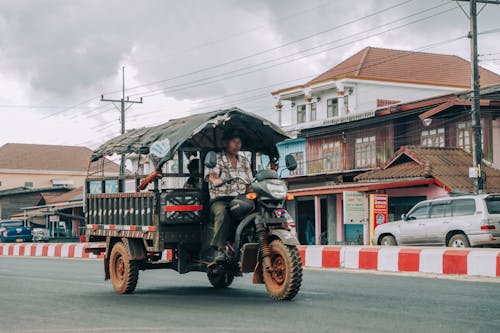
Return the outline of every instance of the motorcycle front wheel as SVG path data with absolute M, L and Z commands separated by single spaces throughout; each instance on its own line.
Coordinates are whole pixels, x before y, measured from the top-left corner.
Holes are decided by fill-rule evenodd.
M 271 271 L 267 271 L 264 267 L 263 272 L 263 277 L 265 285 L 269 295 L 276 300 L 292 300 L 297 294 L 299 292 L 302 280 L 302 267 L 301 258 L 298 249 L 294 246 L 285 245 L 281 240 L 277 239 L 272 241 L 269 245 L 271 253 Z

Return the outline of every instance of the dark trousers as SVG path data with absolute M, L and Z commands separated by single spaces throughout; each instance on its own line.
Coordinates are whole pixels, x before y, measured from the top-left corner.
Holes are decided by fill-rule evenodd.
M 213 248 L 220 249 L 224 248 L 232 233 L 232 223 L 231 219 L 229 215 L 229 208 L 230 200 L 216 200 L 211 203 L 210 209 L 214 223 L 214 234 L 210 244 Z

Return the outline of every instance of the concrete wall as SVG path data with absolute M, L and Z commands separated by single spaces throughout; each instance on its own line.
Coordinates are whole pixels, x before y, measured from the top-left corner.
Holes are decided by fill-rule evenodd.
M 430 97 L 442 95 L 451 92 L 461 90 L 455 88 L 421 85 L 407 84 L 376 81 L 344 79 L 337 82 L 337 89 L 330 88 L 323 90 L 313 88 L 312 97 L 312 102 L 317 102 L 317 121 L 305 124 L 300 127 L 313 127 L 318 125 L 327 119 L 327 100 L 333 98 L 338 98 L 339 117 L 358 113 L 362 113 L 375 110 L 377 106 L 377 99 L 394 100 L 402 102 L 407 102 Z M 297 123 L 296 111 L 298 105 L 306 104 L 306 109 L 307 117 L 309 117 L 310 105 L 304 101 L 304 94 L 294 98 L 295 106 L 291 108 L 290 104 L 285 105 L 282 110 L 284 122 L 283 125 L 291 125 L 292 130 Z M 337 93 L 341 90 L 348 98 L 348 102 L 349 114 L 344 109 L 344 98 Z M 286 126 L 284 130 L 290 130 Z M 320 102 L 316 101 L 319 96 Z
M 19 208 L 34 206 L 36 202 L 40 197 L 40 193 L 36 192 L 37 193 L 31 193 L 27 194 L 10 196 L 6 197 L 0 197 L 0 219 L 8 219 L 12 215 L 17 214 L 22 212 Z
M 493 163 L 494 167 L 499 168 L 500 168 L 500 119 L 497 119 L 492 121 L 492 139 L 493 159 Z
M 365 82 L 363 83 L 357 83 L 353 91 L 353 95 L 351 99 L 358 102 L 350 106 L 352 113 L 365 112 L 373 110 L 377 107 L 377 99 L 396 100 L 402 102 L 407 102 L 424 98 L 441 95 L 455 90 L 429 86 L 405 85 L 390 83 Z
M 429 184 L 431 185 L 426 186 L 406 188 L 400 188 L 388 189 L 384 191 L 389 197 L 412 197 L 423 196 L 427 198 L 427 200 L 448 195 L 446 191 L 440 187 L 433 184 Z
M 52 187 L 53 185 L 52 180 L 61 180 L 73 182 L 73 184 L 69 184 L 68 186 L 76 188 L 82 186 L 85 180 L 86 174 L 73 174 L 43 173 L 45 174 L 35 172 L 31 173 L 16 173 L 0 172 L 0 181 L 1 183 L 0 190 L 4 190 L 19 187 L 24 187 L 25 182 L 33 182 L 33 188 L 37 188 Z

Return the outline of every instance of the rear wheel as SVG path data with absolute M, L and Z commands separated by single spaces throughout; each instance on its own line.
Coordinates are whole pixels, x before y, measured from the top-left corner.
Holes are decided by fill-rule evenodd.
M 390 235 L 387 235 L 383 237 L 380 242 L 380 245 L 385 246 L 393 246 L 397 245 L 396 241 L 394 237 Z
M 466 235 L 462 234 L 457 234 L 453 236 L 452 236 L 449 241 L 448 243 L 448 247 L 463 248 L 471 247 L 470 246 L 470 244 Z
M 302 267 L 301 258 L 298 249 L 294 246 L 287 246 L 280 240 L 273 240 L 269 245 L 271 253 L 271 272 L 268 272 L 264 267 L 263 272 L 263 277 L 266 288 L 270 296 L 276 300 L 290 300 L 296 296 L 300 288 L 302 280 Z
M 127 249 L 122 242 L 118 242 L 113 247 L 111 253 L 109 263 L 110 267 L 110 276 L 112 284 L 116 292 L 120 294 L 131 294 L 135 289 L 137 284 L 139 272 L 138 269 L 138 262 L 130 260 Z
M 218 288 L 216 289 L 221 289 L 229 287 L 232 283 L 234 279 L 234 275 L 232 273 L 226 272 L 220 272 L 214 273 L 208 272 L 207 275 L 209 280 L 213 287 Z

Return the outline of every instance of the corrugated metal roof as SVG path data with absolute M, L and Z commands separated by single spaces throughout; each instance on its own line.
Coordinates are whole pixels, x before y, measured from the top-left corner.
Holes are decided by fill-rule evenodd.
M 168 151 L 162 161 L 170 160 L 174 153 L 182 146 L 195 147 L 207 149 L 217 149 L 222 147 L 222 137 L 225 129 L 230 128 L 239 130 L 242 134 L 243 149 L 257 152 L 272 156 L 279 156 L 275 144 L 290 137 L 278 126 L 264 118 L 237 108 L 219 110 L 207 113 L 197 114 L 182 118 L 172 120 L 156 126 L 132 130 L 108 141 L 99 147 L 93 154 L 93 161 L 109 154 L 140 153 L 150 149 L 155 142 L 166 142 L 165 146 Z

